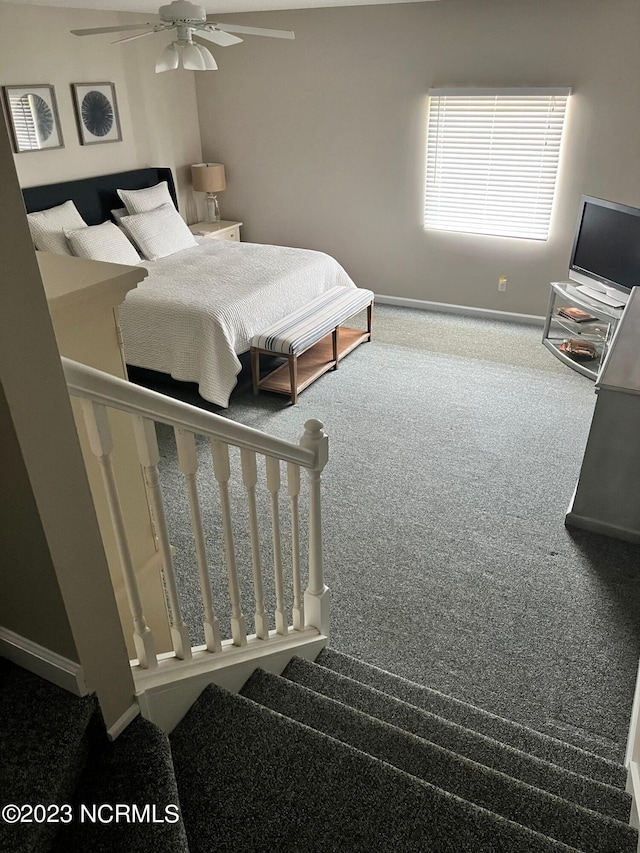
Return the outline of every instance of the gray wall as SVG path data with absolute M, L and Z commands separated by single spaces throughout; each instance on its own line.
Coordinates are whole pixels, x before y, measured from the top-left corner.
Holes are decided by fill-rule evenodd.
M 11 85 L 44 83 L 54 85 L 65 146 L 61 149 L 22 153 L 15 156 L 15 166 L 22 187 L 149 166 L 167 166 L 172 168 L 178 184 L 181 211 L 189 221 L 195 221 L 197 213 L 190 187 L 190 164 L 201 160 L 201 152 L 193 72 L 180 71 L 155 75 L 155 61 L 170 37 L 162 34 L 123 44 L 111 44 L 120 35 L 106 34 L 80 38 L 71 34 L 70 29 L 133 23 L 142 17 L 129 14 L 1 3 L 2 25 L 0 29 L 1 85 Z M 71 94 L 70 83 L 114 82 L 116 89 L 123 140 L 119 142 L 80 146 Z
M 198 218 L 197 202 L 190 189 L 189 164 L 204 158 L 226 163 L 229 188 L 220 197 L 223 216 L 244 221 L 243 239 L 312 247 L 336 255 L 357 283 L 382 294 L 533 314 L 545 311 L 549 280 L 565 277 L 579 198 L 583 192 L 640 206 L 640 53 L 640 6 L 633 0 L 444 0 L 438 2 L 330 8 L 227 16 L 229 20 L 296 30 L 295 42 L 247 36 L 242 45 L 212 49 L 221 69 L 203 74 L 181 71 L 154 75 L 155 59 L 169 36 L 154 36 L 114 46 L 109 35 L 80 39 L 69 34 L 70 28 L 132 22 L 133 15 L 2 3 L 2 84 L 47 83 L 56 85 L 65 149 L 16 155 L 15 164 L 22 186 L 149 165 L 171 165 L 178 180 L 182 212 L 190 222 Z M 443 86 L 571 86 L 573 90 L 551 239 L 542 242 L 423 231 L 422 221 L 425 159 L 424 142 L 428 87 Z M 116 82 L 124 142 L 84 147 L 78 141 L 69 86 L 70 82 Z M 506 293 L 498 294 L 497 281 L 502 274 L 509 279 Z
M 223 217 L 242 220 L 244 239 L 317 248 L 337 256 L 357 283 L 381 294 L 541 315 L 546 308 L 549 280 L 565 278 L 580 194 L 586 193 L 640 206 L 640 5 L 634 0 L 448 0 L 415 4 L 349 7 L 238 15 L 227 20 L 296 30 L 295 42 L 249 37 L 241 45 L 213 50 L 221 70 L 195 76 L 204 158 L 223 162 L 227 168 L 227 191 L 220 196 Z M 573 88 L 551 237 L 545 242 L 424 231 L 422 221 L 424 191 L 426 94 L 430 86 L 569 86 Z M 497 281 L 502 274 L 508 278 L 507 293 L 498 294 Z
M 4 391 L 0 385 L 0 467 L 3 483 L 0 519 L 0 550 L 2 589 L 0 597 L 0 625 L 73 661 L 78 661 L 78 655 L 35 500 Z

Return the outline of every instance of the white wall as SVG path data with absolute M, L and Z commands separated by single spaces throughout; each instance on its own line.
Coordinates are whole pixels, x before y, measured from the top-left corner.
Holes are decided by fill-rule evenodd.
M 304 246 L 328 251 L 340 260 L 358 284 L 384 294 L 541 315 L 546 309 L 549 279 L 565 278 L 580 194 L 587 193 L 640 207 L 640 5 L 634 0 L 446 0 L 442 2 L 288 11 L 234 16 L 229 20 L 296 30 L 295 42 L 247 37 L 242 45 L 214 50 L 220 71 L 195 76 L 204 158 L 223 162 L 227 168 L 227 191 L 220 196 L 223 217 L 243 220 L 245 240 Z M 430 87 L 453 86 L 572 86 L 573 92 L 551 238 L 544 242 L 427 232 L 422 227 L 426 93 Z M 509 279 L 506 293 L 498 294 L 497 281 L 502 274 Z
M 44 84 L 54 85 L 65 148 L 15 154 L 15 166 L 22 187 L 149 166 L 170 166 L 178 183 L 181 211 L 191 221 L 196 217 L 190 185 L 190 164 L 201 160 L 201 153 L 193 72 L 179 71 L 155 75 L 155 61 L 170 37 L 161 33 L 124 44 L 111 44 L 119 35 L 105 34 L 89 37 L 79 37 L 69 34 L 71 29 L 132 23 L 142 18 L 138 15 L 0 3 L 2 22 L 0 29 L 1 85 Z M 70 84 L 79 82 L 111 82 L 115 84 L 123 138 L 121 142 L 81 146 L 74 113 Z
M 0 292 L 4 298 L 0 315 L 0 477 L 3 507 L 0 534 L 0 625 L 82 665 L 88 686 L 97 693 L 107 727 L 113 726 L 133 701 L 134 686 L 104 552 L 40 274 L 27 224 L 6 128 L 0 124 L 0 173 L 2 177 L 2 203 L 0 207 Z

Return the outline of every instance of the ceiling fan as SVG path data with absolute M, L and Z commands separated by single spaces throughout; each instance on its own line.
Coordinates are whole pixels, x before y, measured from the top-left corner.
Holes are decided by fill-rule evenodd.
M 177 37 L 166 47 L 156 63 L 156 73 L 177 69 L 182 61 L 184 69 L 196 71 L 216 70 L 218 66 L 211 52 L 203 45 L 193 41 L 193 37 L 206 40 L 220 46 L 228 46 L 244 41 L 233 33 L 291 39 L 295 37 L 294 32 L 214 22 L 207 14 L 205 9 L 186 0 L 174 0 L 172 2 L 159 8 L 159 21 L 127 25 L 71 30 L 72 35 L 83 36 L 143 29 L 146 31 L 117 40 L 113 43 L 129 41 L 156 33 L 161 33 L 175 30 Z

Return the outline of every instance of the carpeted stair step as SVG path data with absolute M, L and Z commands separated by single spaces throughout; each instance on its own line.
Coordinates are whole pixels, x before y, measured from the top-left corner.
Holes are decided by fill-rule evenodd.
M 616 787 L 593 780 L 499 742 L 491 737 L 471 730 L 320 665 L 295 657 L 283 672 L 283 676 L 326 696 L 393 725 L 461 756 L 498 771 L 527 784 L 587 808 L 626 822 L 630 813 L 630 798 L 625 792 Z
M 153 724 L 139 715 L 114 742 L 108 740 L 102 721 L 97 717 L 91 733 L 91 750 L 87 764 L 77 786 L 72 805 L 76 819 L 61 828 L 51 853 L 111 853 L 115 851 L 129 851 L 137 853 L 188 853 L 188 846 L 183 824 L 179 816 L 179 801 L 168 736 Z M 81 806 L 105 805 L 104 809 L 82 821 L 78 819 Z M 118 815 L 114 810 L 116 805 L 123 807 Z
M 68 803 L 85 764 L 89 750 L 88 726 L 97 706 L 93 696 L 80 698 L 0 657 L 0 794 L 2 805 L 11 804 L 59 804 Z M 30 823 L 9 823 L 0 821 L 0 850 L 15 853 L 37 853 L 48 850 L 59 825 L 49 822 L 42 822 L 41 818 Z
M 459 756 L 416 736 L 279 676 L 257 669 L 241 689 L 241 695 L 339 740 L 439 788 L 524 826 L 588 853 L 619 853 L 636 851 L 637 833 L 626 824 L 586 809 Z
M 315 730 L 240 696 L 213 685 L 207 688 L 170 736 L 183 816 L 191 853 L 260 853 L 285 848 L 313 853 L 336 851 L 394 853 L 568 853 L 574 849 L 480 808 Z
M 326 648 L 322 650 L 316 661 L 320 665 L 465 727 L 486 735 L 508 745 L 584 776 L 624 789 L 626 784 L 626 770 L 621 765 L 587 751 L 503 718 L 424 686 L 420 685 L 334 650 Z

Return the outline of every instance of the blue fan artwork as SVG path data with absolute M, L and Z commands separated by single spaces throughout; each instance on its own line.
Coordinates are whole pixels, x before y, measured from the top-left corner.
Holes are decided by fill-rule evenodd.
M 85 145 L 92 144 L 121 141 L 121 136 L 115 88 L 113 83 L 72 83 L 76 111 L 76 115 L 81 144 Z
M 15 85 L 2 87 L 2 92 L 13 138 L 15 153 L 64 147 L 60 129 L 53 86 L 44 85 L 34 86 Z
M 49 139 L 54 129 L 54 117 L 52 112 L 45 100 L 37 94 L 24 94 L 19 100 L 20 104 L 24 111 L 29 113 L 32 119 L 39 142 L 44 142 Z
M 86 129 L 94 136 L 99 137 L 103 137 L 107 136 L 113 127 L 114 119 L 114 112 L 112 104 L 109 100 L 103 93 L 96 90 L 92 90 L 87 93 L 82 100 L 81 107 L 81 115 L 82 121 Z

